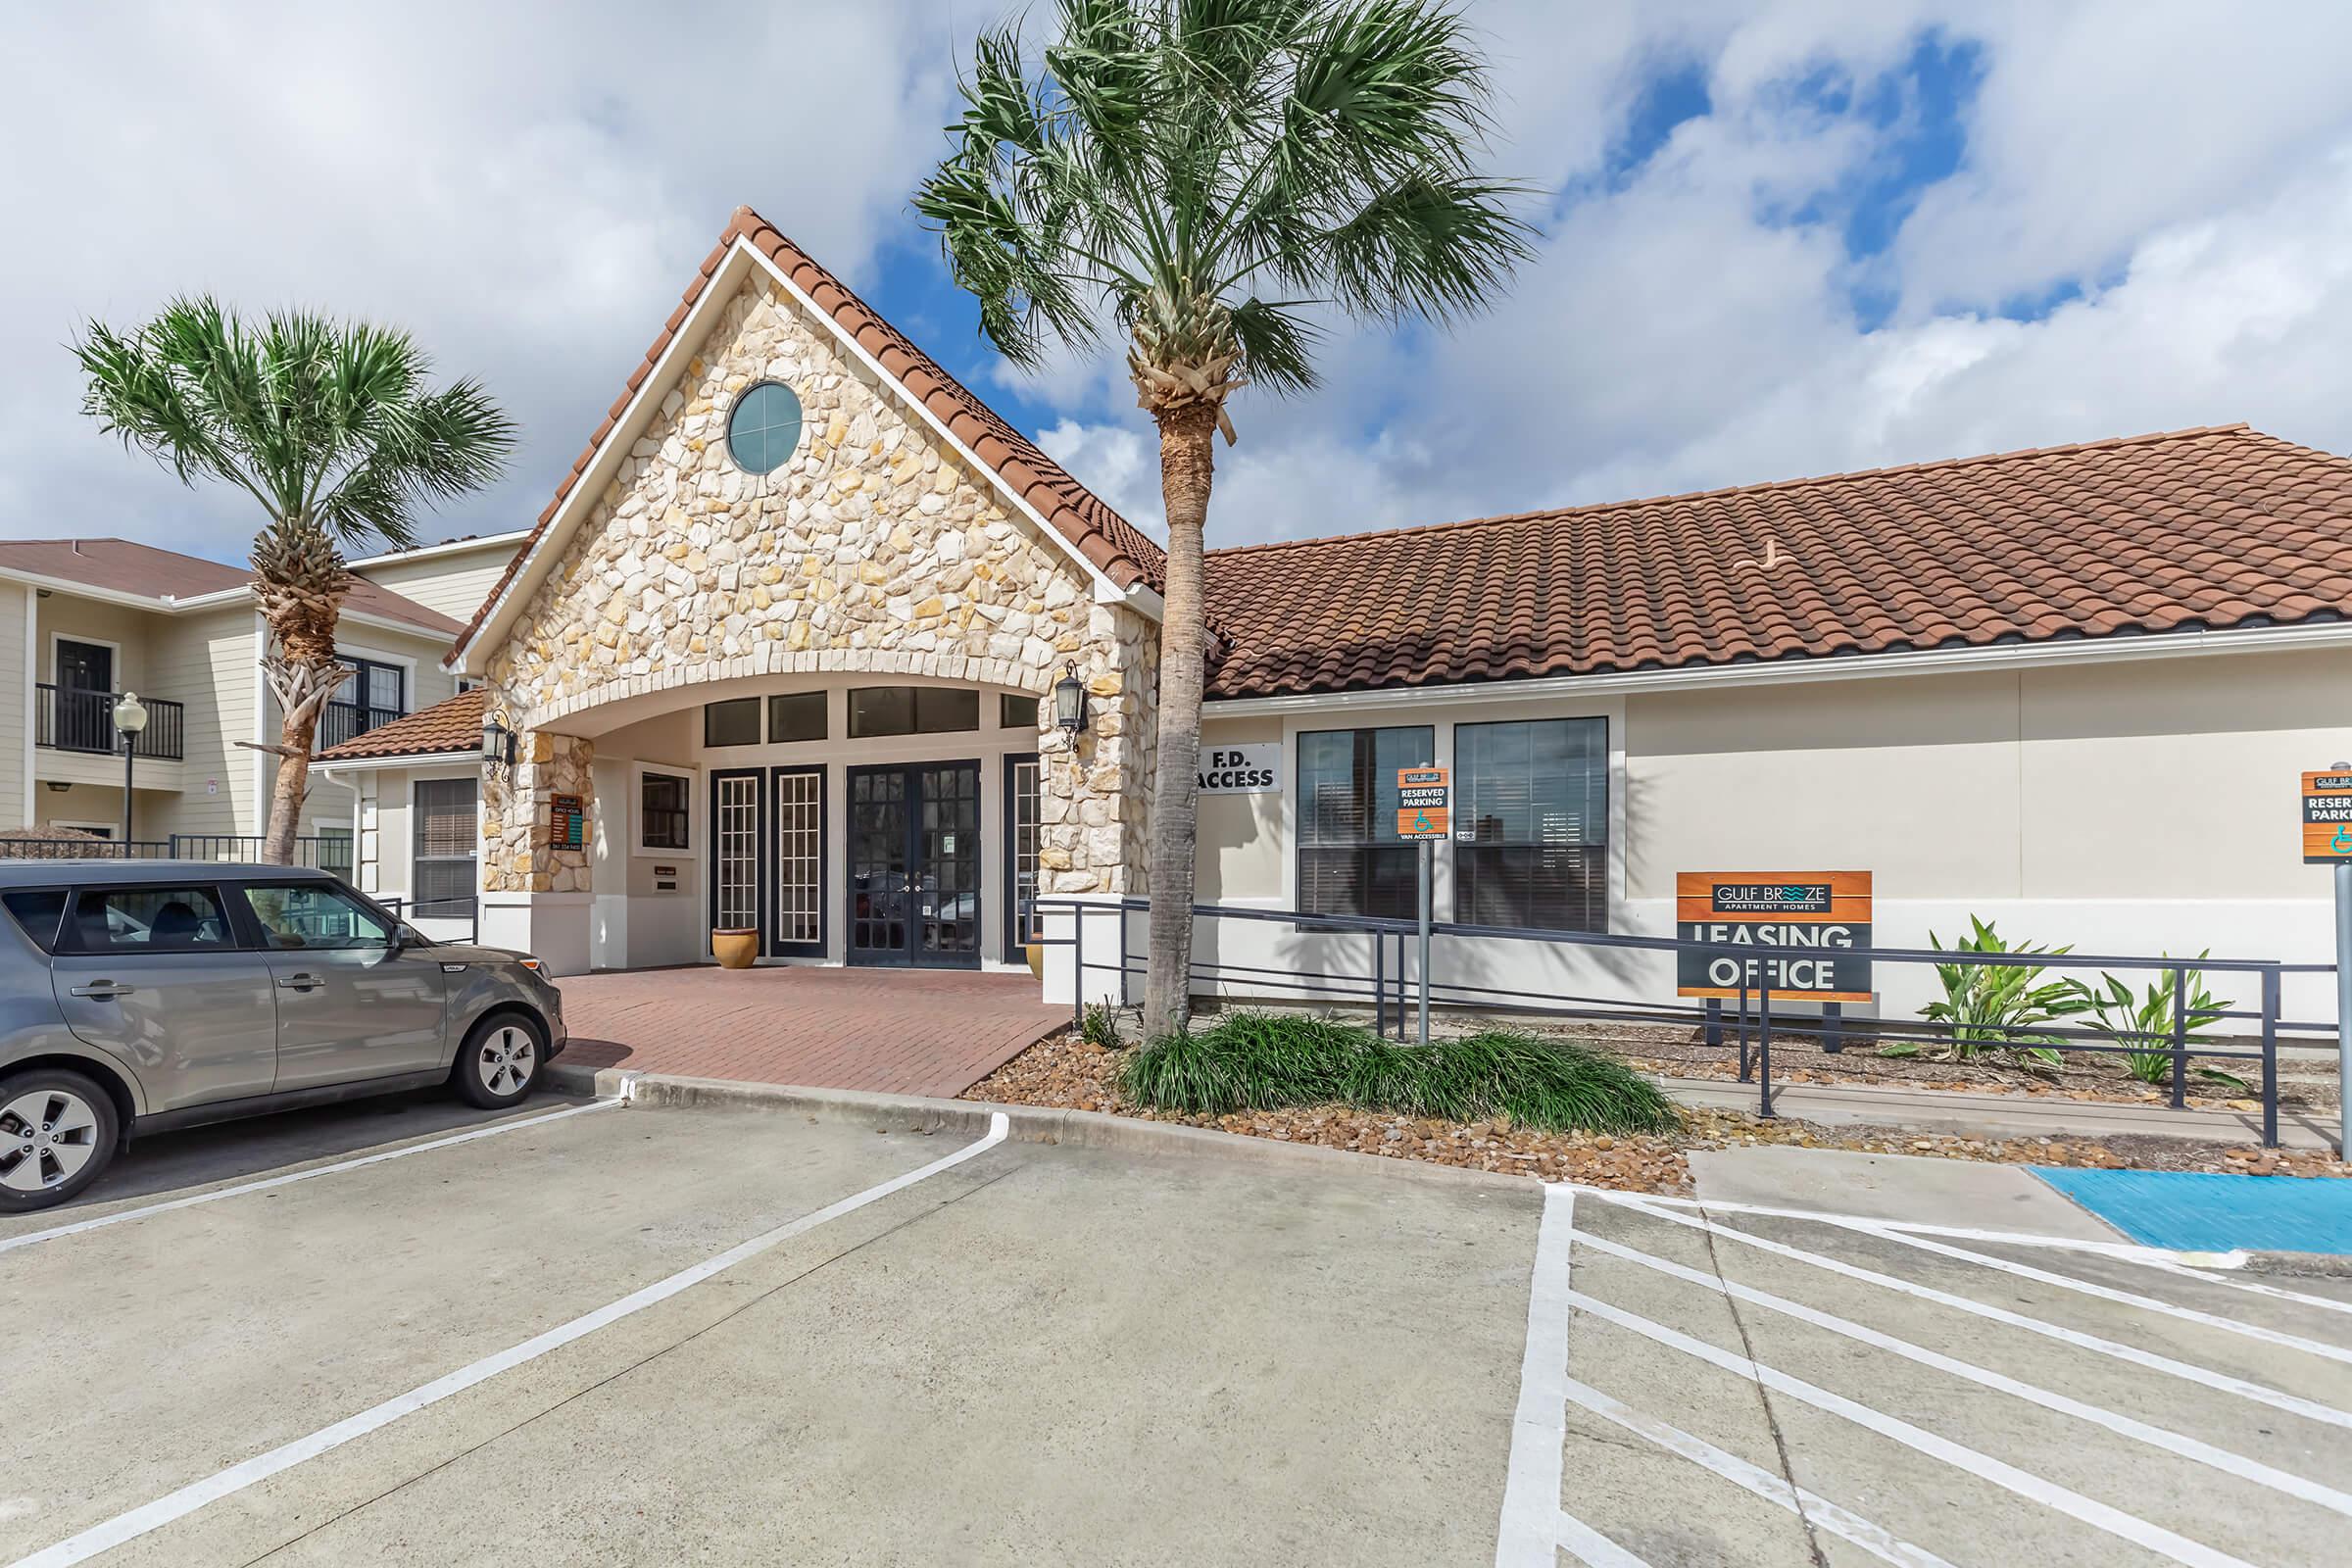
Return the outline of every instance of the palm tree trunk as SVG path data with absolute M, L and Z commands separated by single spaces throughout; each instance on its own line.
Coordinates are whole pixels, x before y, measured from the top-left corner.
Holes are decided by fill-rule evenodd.
M 264 863 L 279 865 L 293 864 L 301 815 L 307 797 L 308 775 L 320 710 L 346 672 L 330 656 L 322 668 L 316 664 L 296 664 L 274 649 L 264 664 L 283 714 L 276 753 L 277 760 L 262 854 Z
M 1203 682 L 1205 633 L 1202 593 L 1204 527 L 1213 475 L 1212 438 L 1218 421 L 1215 404 L 1196 402 L 1156 413 L 1161 441 L 1163 503 L 1168 528 L 1158 676 L 1157 735 L 1151 821 L 1150 887 L 1151 918 L 1144 1024 L 1147 1040 L 1180 1032 L 1188 1026 L 1196 872 L 1197 773 Z
M 282 714 L 276 771 L 266 829 L 262 859 L 270 864 L 292 864 L 320 710 L 349 670 L 338 662 L 335 646 L 340 605 L 351 579 L 331 539 L 306 520 L 295 517 L 264 531 L 255 544 L 256 596 L 271 638 L 262 663 Z

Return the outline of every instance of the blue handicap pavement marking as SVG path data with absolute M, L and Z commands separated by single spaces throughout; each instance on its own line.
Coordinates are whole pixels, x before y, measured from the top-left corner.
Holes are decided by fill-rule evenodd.
M 2177 1172 L 2031 1167 L 2041 1180 L 2140 1244 L 2178 1250 L 2224 1251 L 2235 1249 L 2352 1254 L 2352 1180 Z

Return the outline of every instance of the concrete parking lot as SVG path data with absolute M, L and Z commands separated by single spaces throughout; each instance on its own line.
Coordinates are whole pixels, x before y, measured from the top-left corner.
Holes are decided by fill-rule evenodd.
M 493 1120 L 417 1099 L 148 1141 L 82 1205 L 0 1223 L 0 1297 L 14 1325 L 3 1407 L 14 1435 L 0 1478 L 0 1561 L 159 1563 L 500 1562 L 1689 1564 L 2341 1562 L 2352 1520 L 2352 1303 L 2341 1283 L 2175 1271 L 2100 1244 L 2038 1245 L 1597 1195 L 1024 1144 L 744 1108 L 604 1107 L 549 1099 Z

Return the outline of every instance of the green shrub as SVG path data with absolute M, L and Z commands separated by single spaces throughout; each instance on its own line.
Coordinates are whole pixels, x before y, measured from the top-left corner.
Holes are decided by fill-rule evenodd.
M 2174 1027 L 2175 987 L 2171 974 L 2162 974 L 2137 995 L 2119 977 L 2103 971 L 2096 987 L 2077 979 L 2069 982 L 2084 1009 L 2096 1015 L 2100 1028 L 2118 1037 L 2117 1044 L 2149 1048 L 2131 1051 L 2124 1058 L 2131 1076 L 2157 1087 L 2170 1083 L 2174 1058 L 2169 1047 Z M 2200 971 L 2190 970 L 2185 977 L 2183 1037 L 2187 1038 L 2218 1021 L 2212 1014 L 2230 1008 L 2232 1003 L 2213 997 Z M 2250 1086 L 2234 1075 L 2210 1068 L 2192 1068 L 2192 1075 L 2251 1093 Z
M 2055 1022 L 2085 1007 L 2075 982 L 2060 980 L 2036 984 L 2045 969 L 2042 965 L 1937 964 L 1934 967 L 1946 996 L 1921 1008 L 1924 1017 L 1951 1026 L 1950 1059 L 1963 1060 L 1990 1051 L 2008 1051 L 2028 1066 L 2052 1067 L 2060 1060 L 2057 1052 L 2034 1044 L 2034 1027 Z M 2062 956 L 2071 949 L 2012 948 L 1989 924 L 1971 916 L 1972 935 L 1949 948 L 1931 930 L 1931 947 L 1946 952 Z
M 1386 1041 L 1362 1028 L 1300 1015 L 1237 1012 L 1197 1034 L 1167 1037 L 1139 1050 L 1122 1068 L 1122 1091 L 1137 1103 L 1192 1114 L 1211 1115 L 1338 1102 L 1368 1110 L 1464 1122 L 1498 1118 L 1544 1129 L 1635 1133 L 1664 1131 L 1677 1125 L 1678 1113 L 1655 1085 L 1616 1060 L 1575 1043 L 1500 1028 L 1433 1041 L 1427 1048 Z
M 1113 1011 L 1106 1003 L 1095 1003 L 1087 1005 L 1082 1013 L 1080 1032 L 1081 1039 L 1090 1046 L 1105 1050 L 1116 1049 L 1121 1043 Z

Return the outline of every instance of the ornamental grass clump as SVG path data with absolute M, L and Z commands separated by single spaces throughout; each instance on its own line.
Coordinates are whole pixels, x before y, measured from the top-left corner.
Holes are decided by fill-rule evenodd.
M 1434 1041 L 1427 1047 L 1392 1042 L 1358 1027 L 1300 1015 L 1241 1012 L 1225 1016 L 1205 1031 L 1165 1037 L 1136 1052 L 1122 1069 L 1122 1090 L 1131 1101 L 1154 1108 L 1201 1116 L 1337 1102 L 1371 1111 L 1462 1122 L 1500 1119 L 1543 1130 L 1640 1133 L 1667 1131 L 1678 1124 L 1677 1112 L 1656 1086 L 1614 1059 L 1571 1042 L 1501 1028 Z

